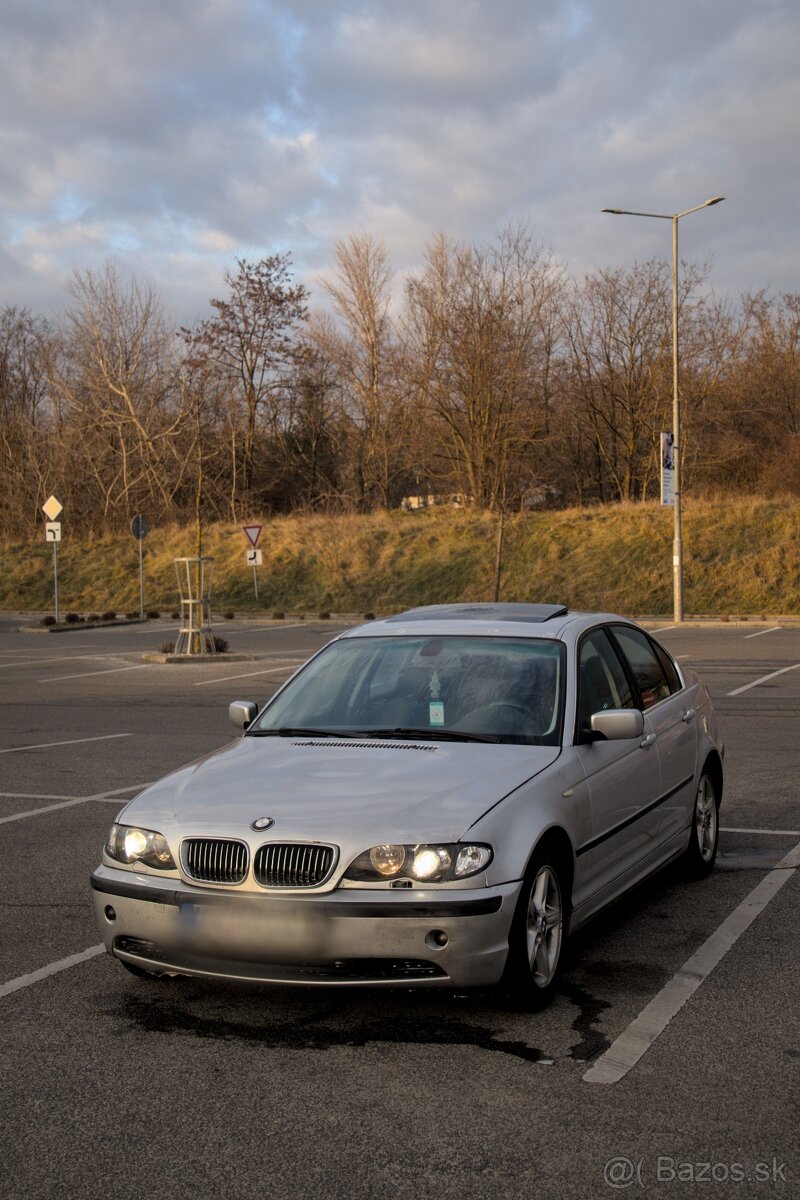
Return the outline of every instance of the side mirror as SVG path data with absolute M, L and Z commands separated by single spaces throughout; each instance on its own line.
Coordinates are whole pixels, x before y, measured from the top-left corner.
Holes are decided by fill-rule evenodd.
M 642 712 L 637 709 L 626 709 L 616 710 L 610 709 L 593 714 L 590 719 L 590 728 L 593 733 L 602 735 L 606 740 L 623 740 L 641 737 L 644 729 L 644 721 Z
M 258 711 L 258 707 L 253 701 L 234 701 L 229 706 L 229 718 L 232 724 L 238 728 L 245 729 L 250 725 L 257 715 Z

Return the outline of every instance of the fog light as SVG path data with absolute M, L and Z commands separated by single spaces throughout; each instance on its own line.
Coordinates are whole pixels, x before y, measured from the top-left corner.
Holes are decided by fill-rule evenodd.
M 106 918 L 109 922 L 114 922 L 116 919 L 116 913 L 114 909 L 111 905 L 106 905 L 104 909 L 104 914 Z
M 447 934 L 441 930 L 431 930 L 425 938 L 427 944 L 432 947 L 439 948 L 444 948 L 448 943 L 449 939 Z

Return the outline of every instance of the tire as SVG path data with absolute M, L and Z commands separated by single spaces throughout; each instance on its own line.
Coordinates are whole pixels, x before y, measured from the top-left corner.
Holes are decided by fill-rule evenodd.
M 717 854 L 719 833 L 719 800 L 716 787 L 710 774 L 704 770 L 699 781 L 694 803 L 689 844 L 685 852 L 683 861 L 685 870 L 688 876 L 695 879 L 705 877 L 713 870 Z
M 568 929 L 568 899 L 565 885 L 566 873 L 558 855 L 550 848 L 536 852 L 526 872 L 509 934 L 509 952 L 503 982 L 507 994 L 514 1005 L 533 1012 L 549 1005 L 555 992 Z

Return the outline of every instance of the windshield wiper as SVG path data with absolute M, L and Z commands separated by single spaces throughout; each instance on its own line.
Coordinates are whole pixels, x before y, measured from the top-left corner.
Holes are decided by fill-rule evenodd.
M 408 738 L 412 740 L 438 740 L 493 743 L 499 743 L 501 738 L 490 735 L 482 735 L 445 729 L 402 727 L 361 730 L 359 736 L 390 738 Z
M 349 731 L 345 732 L 340 731 L 303 727 L 283 727 L 267 729 L 254 729 L 246 731 L 245 736 L 309 737 L 350 738 L 357 735 Z

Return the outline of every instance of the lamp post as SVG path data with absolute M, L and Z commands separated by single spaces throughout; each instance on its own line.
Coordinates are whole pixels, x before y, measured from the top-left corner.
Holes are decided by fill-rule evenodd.
M 602 212 L 617 215 L 627 215 L 668 220 L 672 221 L 672 240 L 673 262 L 672 280 L 673 286 L 673 424 L 674 454 L 674 510 L 673 573 L 674 623 L 682 623 L 684 618 L 683 599 L 683 558 L 681 502 L 682 486 L 682 446 L 680 426 L 678 291 L 678 223 L 681 217 L 722 202 L 725 197 L 717 196 L 691 208 L 674 214 L 664 214 L 605 208 Z

